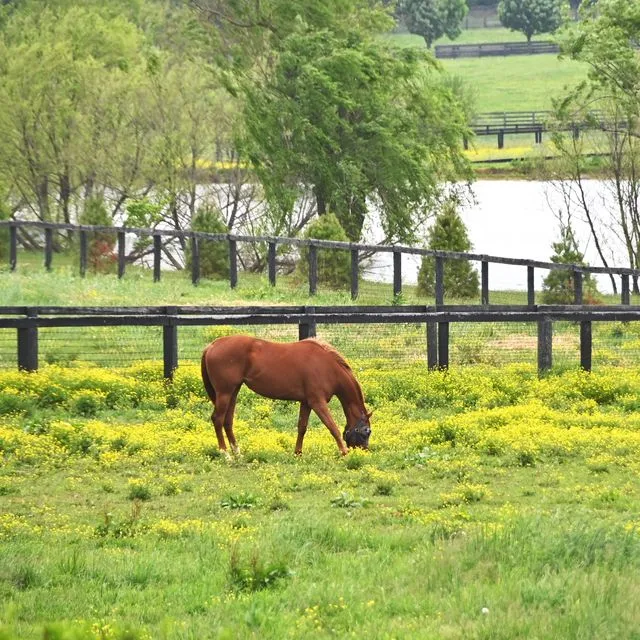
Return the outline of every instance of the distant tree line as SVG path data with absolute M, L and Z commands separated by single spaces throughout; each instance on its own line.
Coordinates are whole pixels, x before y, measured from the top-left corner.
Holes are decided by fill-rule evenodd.
M 18 0 L 0 5 L 0 199 L 3 215 L 28 215 L 44 220 L 71 222 L 97 219 L 148 227 L 190 228 L 201 212 L 200 225 L 250 233 L 297 235 L 314 216 L 333 213 L 350 239 L 359 240 L 374 210 L 387 242 L 413 241 L 438 207 L 445 184 L 472 179 L 460 142 L 468 135 L 468 110 L 459 92 L 426 51 L 396 49 L 378 36 L 394 27 L 388 8 L 375 0 L 238 0 L 232 3 L 220 0 Z M 173 252 L 169 244 L 163 247 L 166 259 L 184 267 L 185 246 Z M 266 257 L 258 252 L 240 258 L 258 268 Z M 129 252 L 133 261 L 151 250 L 142 242 Z M 21 242 L 37 241 L 21 235 Z

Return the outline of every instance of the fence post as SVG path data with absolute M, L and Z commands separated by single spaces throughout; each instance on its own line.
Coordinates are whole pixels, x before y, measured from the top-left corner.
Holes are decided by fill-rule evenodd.
M 200 280 L 200 247 L 199 238 L 193 234 L 191 237 L 191 280 L 193 285 L 198 285 Z
M 498 141 L 498 149 L 503 149 L 504 147 L 504 130 L 500 130 L 497 135 Z
M 630 296 L 629 275 L 627 274 L 622 274 L 621 279 L 621 303 L 624 305 L 630 305 Z
M 233 289 L 237 287 L 238 279 L 237 252 L 237 241 L 230 236 L 229 237 L 229 241 L 230 279 L 230 287 Z
M 576 270 L 572 273 L 574 273 L 574 304 L 579 305 L 583 305 L 583 275 L 581 271 Z
M 481 305 L 489 305 L 489 263 L 486 261 L 482 261 L 481 266 Z
M 10 269 L 12 272 L 16 270 L 17 262 L 17 226 L 13 224 L 9 226 L 10 236 L 10 246 L 9 261 Z
M 34 372 L 38 370 L 38 330 L 36 322 L 37 314 L 34 310 L 27 309 L 26 313 L 27 319 L 26 326 L 17 330 L 18 338 L 18 368 L 23 371 Z
M 538 322 L 538 369 L 540 373 L 550 369 L 552 365 L 552 321 L 547 317 L 543 317 Z
M 161 278 L 161 244 L 162 240 L 160 234 L 154 234 L 153 237 L 154 267 L 153 278 L 154 282 L 159 282 Z
M 125 270 L 125 240 L 126 240 L 124 231 L 120 231 L 117 233 L 118 255 L 118 278 L 120 279 L 124 276 Z
M 315 337 L 317 328 L 315 319 L 312 319 L 307 316 L 315 314 L 315 307 L 311 306 L 305 306 L 305 313 L 307 317 L 299 322 L 299 340 L 302 340 Z
M 398 250 L 393 250 L 393 293 L 395 299 L 402 294 L 402 253 Z
M 351 300 L 357 300 L 359 293 L 359 250 L 355 248 L 351 250 Z
M 88 250 L 88 246 L 87 231 L 81 230 L 79 235 L 80 251 L 80 275 L 83 279 L 86 275 L 87 265 Z
M 435 302 L 436 306 L 442 305 L 444 302 L 444 258 L 437 256 L 435 259 Z
M 440 369 L 447 369 L 449 365 L 449 322 L 440 322 L 438 325 L 438 365 Z
M 528 306 L 535 306 L 535 271 L 533 266 L 527 266 L 527 284 L 528 302 Z
M 164 375 L 165 379 L 173 380 L 173 375 L 175 370 L 178 366 L 178 348 L 177 325 L 174 315 L 177 311 L 176 307 L 166 307 L 166 322 L 163 326 L 163 345 Z
M 437 350 L 437 361 L 432 357 L 432 363 L 441 368 L 448 368 L 449 342 L 449 323 L 434 323 L 434 327 L 432 331 L 437 332 L 437 339 L 434 343 Z M 436 308 L 444 304 L 444 258 L 437 256 L 435 259 L 435 300 Z
M 52 228 L 48 227 L 45 230 L 45 267 L 47 271 L 51 270 L 52 263 L 53 245 L 53 232 Z
M 426 325 L 427 353 L 427 359 L 428 369 L 433 370 L 438 368 L 438 324 L 433 322 L 428 322 Z
M 581 364 L 582 369 L 586 371 L 591 371 L 592 367 L 592 325 L 591 321 L 582 321 L 580 324 L 580 342 Z
M 268 242 L 268 272 L 269 282 L 272 287 L 276 285 L 276 242 Z
M 317 246 L 310 241 L 309 247 L 308 260 L 309 282 L 309 295 L 314 296 L 317 292 L 318 269 L 317 256 Z

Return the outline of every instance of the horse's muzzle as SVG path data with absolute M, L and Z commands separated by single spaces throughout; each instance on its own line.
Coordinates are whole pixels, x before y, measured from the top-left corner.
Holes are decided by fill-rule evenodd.
M 371 430 L 370 426 L 363 426 L 361 427 L 356 427 L 350 430 L 345 430 L 343 434 L 343 438 L 349 448 L 359 448 L 368 449 Z

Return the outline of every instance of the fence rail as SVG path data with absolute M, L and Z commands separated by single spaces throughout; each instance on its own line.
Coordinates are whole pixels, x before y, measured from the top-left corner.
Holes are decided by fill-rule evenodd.
M 465 305 L 414 306 L 364 306 L 200 307 L 0 307 L 0 329 L 15 329 L 19 370 L 37 371 L 39 358 L 38 329 L 47 327 L 156 326 L 163 328 L 164 377 L 171 379 L 178 364 L 178 326 L 191 326 L 297 325 L 299 339 L 315 337 L 318 324 L 425 324 L 425 351 L 427 366 L 432 369 L 449 367 L 450 323 L 536 323 L 538 328 L 537 351 L 539 371 L 552 367 L 553 323 L 559 321 L 580 323 L 580 366 L 587 371 L 592 369 L 592 322 L 640 322 L 640 306 L 611 305 L 607 306 L 560 305 L 510 305 L 477 307 Z
M 471 124 L 471 128 L 475 134 L 479 136 L 496 135 L 498 139 L 498 148 L 504 148 L 504 135 L 509 134 L 535 133 L 535 143 L 541 143 L 543 132 L 554 130 L 572 131 L 575 138 L 583 131 L 589 129 L 596 129 L 605 130 L 610 127 L 625 128 L 624 123 L 615 123 L 607 119 L 602 111 L 596 110 L 571 121 L 552 123 L 553 113 L 545 110 L 539 111 L 486 112 L 477 114 Z
M 161 280 L 161 237 L 181 238 L 192 243 L 193 247 L 191 277 L 193 285 L 200 281 L 199 244 L 204 240 L 227 243 L 230 258 L 229 265 L 229 282 L 231 288 L 236 288 L 239 279 L 237 253 L 239 243 L 267 244 L 269 284 L 276 285 L 276 249 L 279 244 L 295 247 L 308 247 L 308 275 L 309 295 L 316 295 L 318 286 L 318 249 L 349 251 L 351 258 L 351 273 L 350 280 L 351 296 L 355 301 L 359 294 L 359 261 L 362 254 L 393 253 L 393 294 L 398 297 L 402 292 L 402 255 L 428 256 L 435 259 L 435 302 L 439 305 L 444 304 L 444 276 L 447 260 L 465 260 L 480 263 L 481 283 L 481 304 L 489 305 L 489 290 L 490 264 L 498 264 L 527 267 L 528 305 L 535 305 L 534 269 L 572 271 L 575 292 L 574 301 L 578 305 L 583 303 L 582 284 L 584 274 L 602 274 L 620 278 L 621 304 L 626 305 L 630 303 L 630 279 L 640 279 L 640 270 L 621 267 L 603 267 L 576 265 L 462 252 L 439 251 L 403 245 L 382 245 L 268 236 L 251 236 L 158 229 L 75 225 L 34 221 L 9 220 L 0 222 L 0 229 L 8 226 L 10 234 L 9 265 L 13 272 L 18 266 L 18 228 L 35 228 L 44 232 L 44 267 L 51 270 L 53 262 L 53 231 L 68 231 L 79 234 L 80 251 L 79 268 L 81 276 L 85 277 L 87 268 L 87 234 L 95 232 L 108 232 L 117 235 L 117 271 L 119 279 L 124 277 L 126 269 L 125 244 L 127 234 L 153 238 L 153 281 Z
M 475 57 L 510 56 L 558 53 L 560 49 L 556 43 L 551 41 L 536 41 L 532 42 L 508 42 L 496 43 L 435 45 L 435 58 L 444 59 Z

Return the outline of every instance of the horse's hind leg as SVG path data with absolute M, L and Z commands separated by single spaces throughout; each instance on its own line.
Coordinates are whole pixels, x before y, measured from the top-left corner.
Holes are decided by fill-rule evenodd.
M 219 448 L 225 452 L 227 449 L 224 437 L 223 428 L 227 412 L 231 398 L 231 394 L 226 393 L 222 393 L 218 390 L 216 397 L 215 408 L 212 416 L 212 420 L 215 430 L 218 442 Z
M 237 397 L 241 386 L 239 386 L 232 394 L 229 402 L 224 420 L 224 430 L 232 450 L 235 453 L 239 453 L 239 448 L 236 441 L 233 429 L 233 423 Z
M 311 411 L 311 407 L 307 403 L 303 401 L 300 406 L 298 425 L 298 435 L 295 450 L 295 455 L 301 455 L 304 437 L 307 429 L 309 417 Z

